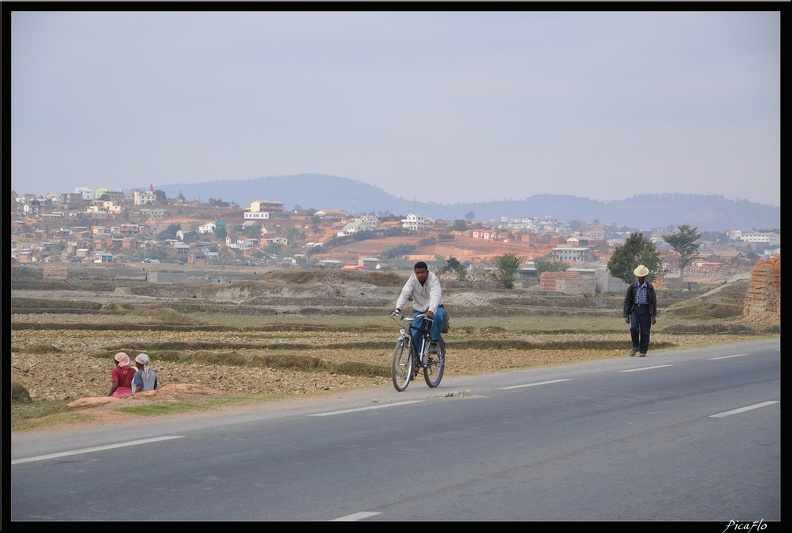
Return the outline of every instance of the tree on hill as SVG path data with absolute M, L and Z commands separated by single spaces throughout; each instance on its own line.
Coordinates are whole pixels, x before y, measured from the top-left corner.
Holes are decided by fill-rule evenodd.
M 186 244 L 190 244 L 195 243 L 200 241 L 200 235 L 195 231 L 190 231 L 182 234 L 182 241 Z
M 464 220 L 458 219 L 456 219 L 453 223 L 451 227 L 451 230 L 456 231 L 465 231 L 467 228 L 467 224 Z
M 210 206 L 217 207 L 228 207 L 232 204 L 231 203 L 224 201 L 220 198 L 214 199 L 216 198 L 209 198 L 206 203 Z
M 697 231 L 698 227 L 692 228 L 687 223 L 678 227 L 678 232 L 664 236 L 663 240 L 670 245 L 673 250 L 679 254 L 679 258 L 677 261 L 680 271 L 680 282 L 683 278 L 685 268 L 690 265 L 698 252 L 699 246 L 696 242 L 703 235 Z
M 159 240 L 176 239 L 176 235 L 179 230 L 181 230 L 181 225 L 177 223 L 168 225 L 168 227 L 161 231 L 157 235 L 157 239 Z
M 260 224 L 252 224 L 243 230 L 243 234 L 245 237 L 252 238 L 259 238 L 261 235 L 261 230 L 262 228 Z

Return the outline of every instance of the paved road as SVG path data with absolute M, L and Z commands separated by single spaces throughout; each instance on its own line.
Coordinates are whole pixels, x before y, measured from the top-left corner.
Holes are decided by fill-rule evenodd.
M 342 520 L 391 521 L 565 521 L 570 528 L 588 521 L 714 522 L 723 531 L 730 520 L 780 522 L 780 340 L 774 339 L 653 355 L 446 380 L 435 390 L 416 380 L 405 393 L 381 388 L 330 397 L 322 404 L 277 405 L 249 415 L 58 433 L 49 437 L 12 434 L 11 521 L 138 521 L 142 513 L 153 521 L 319 521 Z

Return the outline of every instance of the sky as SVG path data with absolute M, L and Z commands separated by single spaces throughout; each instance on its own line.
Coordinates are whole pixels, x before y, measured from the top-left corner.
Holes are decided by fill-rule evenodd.
M 10 45 L 11 102 L 11 186 L 19 195 L 73 192 L 77 187 L 122 189 L 312 173 L 360 180 L 399 197 L 443 204 L 521 199 L 540 194 L 575 195 L 609 202 L 641 194 L 708 194 L 780 207 L 780 11 L 645 11 L 633 10 L 607 11 L 409 11 L 275 11 L 251 4 L 252 11 L 197 11 L 170 5 L 186 11 L 11 11 Z

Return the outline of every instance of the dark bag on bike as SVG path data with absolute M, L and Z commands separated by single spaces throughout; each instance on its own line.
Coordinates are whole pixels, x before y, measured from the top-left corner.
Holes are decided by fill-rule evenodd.
M 444 318 L 444 322 L 442 330 L 441 329 L 442 333 L 448 333 L 450 327 L 448 311 L 446 309 Z

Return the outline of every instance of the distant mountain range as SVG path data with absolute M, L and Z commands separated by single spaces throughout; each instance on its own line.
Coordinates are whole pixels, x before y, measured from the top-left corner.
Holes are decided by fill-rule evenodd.
M 780 231 L 780 207 L 754 203 L 743 200 L 729 200 L 720 195 L 666 194 L 643 194 L 616 201 L 602 201 L 568 195 L 535 195 L 524 199 L 450 204 L 416 202 L 388 194 L 382 189 L 357 180 L 321 174 L 301 174 L 285 176 L 264 177 L 250 180 L 224 180 L 187 184 L 159 185 L 154 188 L 163 191 L 169 199 L 183 194 L 188 200 L 207 201 L 211 199 L 233 202 L 245 209 L 255 200 L 283 202 L 288 211 L 298 206 L 304 209 L 343 210 L 353 215 L 370 214 L 379 215 L 392 214 L 403 216 L 411 213 L 450 221 L 466 219 L 471 212 L 475 220 L 485 221 L 503 218 L 540 218 L 545 216 L 564 221 L 598 222 L 602 224 L 645 229 L 670 227 L 675 232 L 677 226 L 688 224 L 702 231 L 725 231 L 732 229 L 747 231 Z

